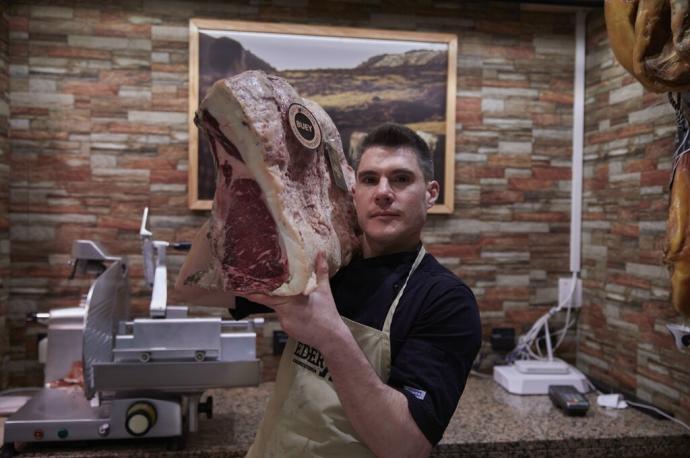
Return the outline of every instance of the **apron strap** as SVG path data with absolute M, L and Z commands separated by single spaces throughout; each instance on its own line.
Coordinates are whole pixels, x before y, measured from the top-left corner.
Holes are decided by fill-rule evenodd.
M 413 273 L 421 262 L 426 253 L 424 246 L 422 246 L 418 253 L 416 258 L 406 278 L 404 283 L 400 289 L 393 302 L 386 316 L 382 330 L 384 333 L 389 334 L 393 316 L 397 308 L 397 306 L 408 282 Z

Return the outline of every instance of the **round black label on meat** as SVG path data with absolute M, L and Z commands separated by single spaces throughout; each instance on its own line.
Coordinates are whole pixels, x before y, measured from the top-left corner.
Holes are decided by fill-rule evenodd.
M 319 125 L 314 116 L 307 108 L 297 102 L 290 105 L 288 112 L 288 119 L 292 132 L 301 144 L 310 149 L 317 149 L 321 142 L 321 133 Z

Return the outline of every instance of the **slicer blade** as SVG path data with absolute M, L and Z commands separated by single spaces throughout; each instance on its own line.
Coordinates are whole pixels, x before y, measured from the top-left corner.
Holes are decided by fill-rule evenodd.
M 107 363 L 113 361 L 113 352 L 115 337 L 119 321 L 127 320 L 129 311 L 129 283 L 126 258 L 122 258 L 109 266 L 107 270 L 100 275 L 92 285 L 87 296 L 84 326 L 83 347 L 84 392 L 87 399 L 92 399 L 98 389 L 95 385 L 93 363 Z

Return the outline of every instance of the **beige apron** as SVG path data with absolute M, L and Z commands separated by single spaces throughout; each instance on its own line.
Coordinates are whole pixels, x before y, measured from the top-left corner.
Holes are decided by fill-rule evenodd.
M 314 348 L 289 338 L 281 358 L 274 391 L 254 442 L 246 457 L 302 457 L 306 456 L 327 457 L 370 457 L 374 455 L 360 440 L 346 416 L 320 353 Z M 394 300 L 387 314 L 381 331 L 343 318 L 358 344 L 381 380 L 385 383 L 389 378 L 391 360 L 389 332 L 393 316 L 410 277 L 420 263 L 426 252 L 422 246 L 404 283 Z

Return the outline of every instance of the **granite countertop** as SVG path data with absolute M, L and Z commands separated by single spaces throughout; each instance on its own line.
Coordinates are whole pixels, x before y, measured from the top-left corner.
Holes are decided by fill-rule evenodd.
M 444 457 L 457 456 L 543 456 L 556 454 L 571 456 L 683 456 L 690 447 L 690 434 L 674 422 L 655 419 L 634 409 L 608 410 L 596 406 L 596 394 L 587 395 L 591 405 L 586 417 L 568 417 L 555 408 L 547 396 L 518 396 L 509 394 L 490 379 L 471 376 L 459 406 L 442 440 L 435 449 L 432 456 Z M 208 391 L 214 398 L 215 410 L 213 420 L 200 418 L 198 432 L 189 436 L 185 450 L 175 452 L 167 451 L 165 440 L 130 440 L 51 444 L 26 444 L 18 449 L 24 457 L 48 456 L 131 457 L 155 456 L 226 457 L 243 456 L 252 441 L 273 386 L 271 382 L 255 387 Z

